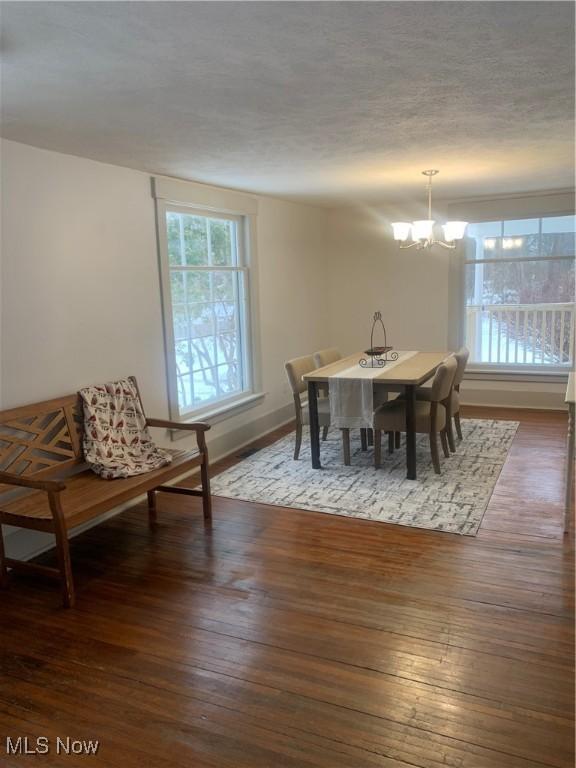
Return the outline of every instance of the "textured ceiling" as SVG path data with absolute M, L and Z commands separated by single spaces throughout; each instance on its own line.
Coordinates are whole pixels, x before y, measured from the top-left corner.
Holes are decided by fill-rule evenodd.
M 439 196 L 470 196 L 573 186 L 573 3 L 565 2 L 406 2 L 2 2 L 2 135 L 17 141 L 147 171 L 321 203 L 399 199 L 422 189 L 421 169 L 435 167 L 442 171 L 435 185 Z

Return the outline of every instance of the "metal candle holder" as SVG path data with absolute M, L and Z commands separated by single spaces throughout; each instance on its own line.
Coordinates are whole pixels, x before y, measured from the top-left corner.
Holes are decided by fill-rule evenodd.
M 383 322 L 381 312 L 377 310 L 373 317 L 373 322 L 371 331 L 370 348 L 363 353 L 368 357 L 364 357 L 359 360 L 359 365 L 364 368 L 369 367 L 384 367 L 388 362 L 397 360 L 399 356 L 398 352 L 393 351 L 393 347 L 387 345 L 387 338 L 386 329 Z M 374 334 L 377 325 L 381 326 L 384 337 L 384 346 L 374 346 Z

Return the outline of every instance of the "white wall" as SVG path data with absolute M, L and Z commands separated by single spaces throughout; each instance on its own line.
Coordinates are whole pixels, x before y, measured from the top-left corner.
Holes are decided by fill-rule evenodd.
M 153 200 L 148 174 L 14 143 L 2 141 L 2 198 L 1 375 L 2 409 L 71 393 L 84 385 L 136 374 L 148 414 L 167 418 L 168 410 Z M 274 426 L 294 413 L 283 367 L 284 360 L 329 345 L 329 301 L 325 280 L 326 210 L 263 197 L 258 202 L 256 244 L 263 390 L 267 394 L 260 405 L 215 425 L 208 438 L 217 454 Z M 194 441 L 190 438 L 177 442 L 179 449 Z
M 381 310 L 390 341 L 397 348 L 433 351 L 446 349 L 448 315 L 440 307 L 447 307 L 448 287 L 446 276 L 448 257 L 443 251 L 434 251 L 422 259 L 422 255 L 413 251 L 399 251 L 389 232 L 388 220 L 380 211 L 363 208 L 343 208 L 330 211 L 330 227 L 331 327 L 335 343 L 348 353 L 368 346 L 374 310 Z

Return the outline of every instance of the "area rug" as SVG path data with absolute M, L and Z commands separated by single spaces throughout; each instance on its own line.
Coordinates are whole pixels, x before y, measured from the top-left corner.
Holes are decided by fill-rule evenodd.
M 359 431 L 351 432 L 351 466 L 342 465 L 340 431 L 332 428 L 326 441 L 321 443 L 322 470 L 311 469 L 308 435 L 304 433 L 299 461 L 293 461 L 294 435 L 290 434 L 271 445 L 253 453 L 212 479 L 212 494 L 223 497 L 382 522 L 472 536 L 476 535 L 518 427 L 518 422 L 464 419 L 462 423 L 463 441 L 457 441 L 457 452 L 448 458 L 441 457 L 442 475 L 435 475 L 431 462 L 427 435 L 417 436 L 417 480 L 406 480 L 405 443 L 390 456 L 387 452 L 387 439 L 383 439 L 382 464 L 379 469 L 374 469 L 372 449 L 361 451 Z

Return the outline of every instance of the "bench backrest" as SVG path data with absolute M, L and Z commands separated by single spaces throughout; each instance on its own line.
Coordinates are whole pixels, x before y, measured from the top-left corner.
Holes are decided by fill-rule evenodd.
M 78 393 L 60 398 L 20 407 L 0 412 L 0 470 L 19 476 L 35 476 L 49 478 L 83 462 L 82 444 L 83 414 L 81 400 Z
M 84 419 L 82 401 L 79 393 L 8 410 L 0 411 L 0 470 L 19 476 L 35 476 L 39 479 L 60 476 L 75 466 L 84 464 L 82 441 Z M 138 392 L 138 385 L 135 377 L 129 377 Z M 7 487 L 0 485 L 0 493 Z

